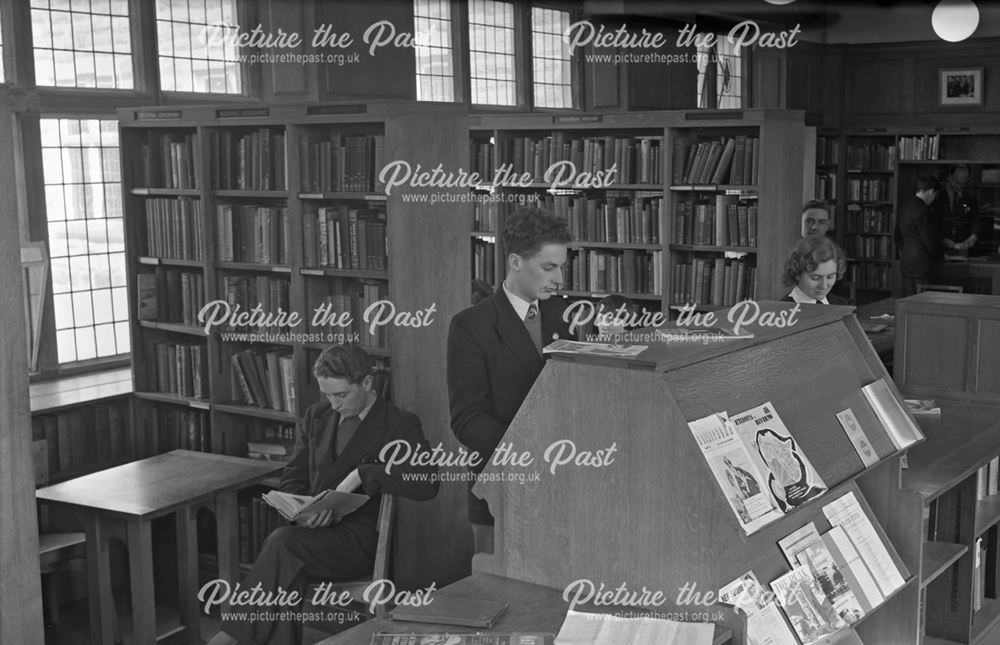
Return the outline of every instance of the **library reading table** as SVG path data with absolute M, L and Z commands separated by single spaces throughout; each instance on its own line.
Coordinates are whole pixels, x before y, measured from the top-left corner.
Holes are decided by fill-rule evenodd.
M 187 630 L 186 640 L 200 642 L 197 594 L 198 576 L 196 513 L 200 506 L 214 508 L 218 539 L 219 576 L 233 584 L 239 580 L 238 547 L 237 490 L 259 482 L 281 468 L 284 464 L 185 450 L 175 451 L 140 460 L 40 489 L 35 493 L 38 500 L 77 509 L 85 519 L 90 606 L 91 639 L 94 644 L 112 644 L 114 612 L 108 544 L 113 536 L 120 539 L 128 546 L 134 642 L 141 645 L 157 642 L 153 576 L 152 519 L 176 514 L 181 629 Z

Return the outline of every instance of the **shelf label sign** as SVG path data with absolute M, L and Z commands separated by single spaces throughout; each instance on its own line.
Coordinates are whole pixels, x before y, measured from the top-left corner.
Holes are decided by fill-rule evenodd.
M 182 111 L 178 110 L 143 110 L 141 111 L 136 111 L 135 116 L 136 120 L 165 119 L 178 119 L 182 118 Z
M 270 116 L 270 108 L 250 108 L 248 109 L 222 109 L 216 110 L 216 118 L 242 118 L 265 117 Z

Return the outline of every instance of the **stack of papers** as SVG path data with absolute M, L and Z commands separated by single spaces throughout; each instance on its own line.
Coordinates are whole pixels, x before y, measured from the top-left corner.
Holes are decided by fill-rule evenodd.
M 714 639 L 715 627 L 714 623 L 684 623 L 676 621 L 644 617 L 627 619 L 609 615 L 578 612 L 570 610 L 555 640 L 556 645 L 711 645 Z

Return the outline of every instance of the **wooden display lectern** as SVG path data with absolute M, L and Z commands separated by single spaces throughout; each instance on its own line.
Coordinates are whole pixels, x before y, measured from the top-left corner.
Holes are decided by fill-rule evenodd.
M 495 456 L 474 491 L 487 500 L 496 519 L 494 554 L 476 554 L 473 570 L 561 589 L 580 579 L 612 591 L 624 583 L 629 592 L 660 591 L 669 601 L 653 608 L 664 614 L 716 622 L 734 630 L 734 643 L 745 643 L 745 617 L 729 608 L 703 601 L 738 576 L 752 570 L 763 586 L 789 570 L 776 541 L 813 521 L 821 534 L 830 528 L 822 507 L 852 490 L 904 578 L 905 584 L 853 627 L 865 643 L 912 645 L 916 641 L 920 552 L 919 509 L 899 503 L 900 455 L 860 388 L 885 378 L 894 397 L 900 396 L 849 307 L 805 305 L 788 327 L 772 328 L 751 324 L 740 330 L 754 338 L 662 343 L 651 330 L 647 338 L 624 342 L 650 346 L 634 359 L 555 354 L 548 362 L 506 434 L 498 455 L 532 456 L 530 466 L 511 458 L 501 465 Z M 749 536 L 744 533 L 715 480 L 687 424 L 715 412 L 739 413 L 770 401 L 830 490 Z M 835 415 L 850 407 L 878 455 L 878 462 L 866 468 Z M 788 310 L 793 303 L 759 303 L 763 313 Z M 572 462 L 553 468 L 554 457 L 564 460 L 576 450 Z M 853 631 L 845 630 L 843 642 L 857 642 Z

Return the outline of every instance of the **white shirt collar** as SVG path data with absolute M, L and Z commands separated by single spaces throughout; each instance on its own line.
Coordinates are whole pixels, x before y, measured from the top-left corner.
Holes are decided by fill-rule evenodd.
M 506 287 L 505 280 L 502 286 L 503 290 L 518 316 L 523 322 L 526 318 L 530 305 L 537 303 L 537 300 L 529 302 L 516 295 Z
M 798 303 L 815 304 L 816 300 L 806 294 L 796 285 L 790 294 L 789 294 L 793 300 Z M 818 302 L 824 304 L 829 304 L 828 299 L 825 297 Z

